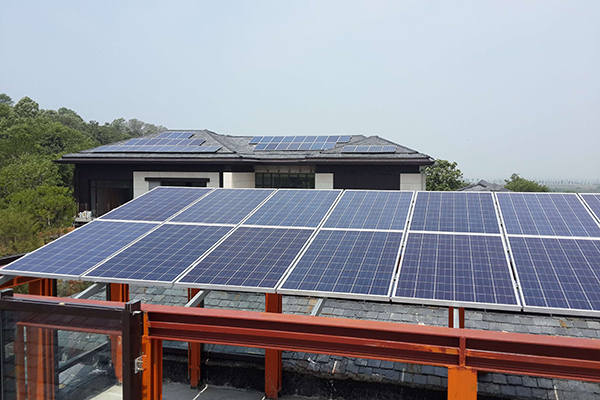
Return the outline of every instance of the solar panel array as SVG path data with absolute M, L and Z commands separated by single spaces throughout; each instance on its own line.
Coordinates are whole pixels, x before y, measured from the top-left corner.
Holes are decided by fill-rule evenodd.
M 398 260 L 403 231 L 405 227 L 413 195 L 413 192 L 357 191 L 346 190 L 316 235 L 284 281 L 278 291 L 282 293 L 314 295 L 331 295 L 337 297 L 350 297 L 361 296 L 362 298 L 383 299 L 389 298 L 393 277 Z
M 591 195 L 532 193 L 497 193 L 498 203 L 503 217 L 511 255 L 520 287 L 525 310 L 592 315 L 600 315 L 600 224 L 587 207 L 594 212 L 598 204 L 597 195 Z
M 379 146 L 373 145 L 360 145 L 358 146 L 344 146 L 341 153 L 381 153 L 379 154 L 388 153 L 395 153 L 398 146 L 390 145 Z
M 86 152 L 109 153 L 189 153 L 215 153 L 223 147 L 221 146 L 200 146 L 196 145 L 184 146 L 171 145 L 163 146 L 148 146 L 144 145 L 136 146 L 138 145 L 129 146 L 109 145 L 83 151 Z
M 392 300 L 461 306 L 485 304 L 487 308 L 513 309 L 518 310 L 520 306 L 506 251 L 503 242 L 492 193 L 466 192 L 418 192 Z
M 192 132 L 163 132 L 157 137 L 162 138 L 185 138 L 185 139 L 189 138 L 194 135 L 193 134 Z
M 162 138 L 144 138 L 132 139 L 125 143 L 120 146 L 124 146 L 164 146 L 199 146 L 206 141 L 203 139 L 198 139 L 176 138 Z
M 254 150 L 277 150 L 281 151 L 304 150 L 327 150 L 333 148 L 338 143 L 348 142 L 352 137 L 348 135 L 346 136 L 259 136 L 253 137 L 248 144 L 256 144 Z
M 127 283 L 156 284 L 375 300 L 506 309 L 562 313 L 600 316 L 600 221 L 597 214 L 600 200 L 598 195 L 453 192 L 402 192 L 398 191 L 226 189 L 159 187 L 0 269 L 3 274 Z

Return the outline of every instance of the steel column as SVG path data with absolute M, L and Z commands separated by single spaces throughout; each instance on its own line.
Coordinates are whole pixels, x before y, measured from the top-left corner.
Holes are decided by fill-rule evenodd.
M 202 344 L 198 342 L 188 342 L 188 375 L 190 379 L 190 387 L 195 388 L 199 386 L 201 378 L 201 352 Z M 188 289 L 188 302 L 201 291 L 198 289 Z M 203 300 L 197 307 L 204 307 L 204 302 Z
M 114 336 L 114 335 L 110 337 L 111 345 L 111 357 L 115 375 L 119 382 L 122 382 L 123 372 L 122 335 Z M 129 285 L 125 284 L 119 284 L 111 283 L 107 285 L 107 300 L 117 302 L 125 303 L 129 301 Z
M 144 363 L 142 391 L 142 396 L 144 400 L 162 400 L 162 340 L 150 338 L 148 333 L 149 331 L 148 314 L 144 312 L 144 334 L 142 338 L 142 344 L 144 356 Z
M 278 394 L 281 390 L 282 386 L 282 351 L 273 349 L 265 349 L 265 393 L 267 398 L 275 400 L 278 398 Z M 265 299 L 265 311 L 268 313 L 282 313 L 282 295 L 278 294 L 273 294 L 267 293 Z
M 477 400 L 477 371 L 471 368 L 459 367 L 448 367 L 448 400 Z

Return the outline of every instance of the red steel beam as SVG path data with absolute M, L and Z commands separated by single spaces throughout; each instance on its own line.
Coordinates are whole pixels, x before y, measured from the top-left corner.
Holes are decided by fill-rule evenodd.
M 43 278 L 28 277 L 22 276 L 19 276 L 15 277 L 9 281 L 4 283 L 5 284 L 0 285 L 0 290 L 8 289 L 28 283 L 38 281 L 39 281 Z
M 318 353 L 463 368 L 485 371 L 600 382 L 600 340 L 462 329 L 346 319 L 226 310 L 198 309 L 183 309 L 179 307 L 144 304 L 141 308 L 148 313 L 149 337 L 164 340 L 197 341 L 208 343 Z
M 265 392 L 266 398 L 276 400 L 282 388 L 282 351 L 278 349 L 265 348 Z M 282 312 L 282 294 L 277 294 L 267 293 L 265 296 L 265 312 L 281 314 Z

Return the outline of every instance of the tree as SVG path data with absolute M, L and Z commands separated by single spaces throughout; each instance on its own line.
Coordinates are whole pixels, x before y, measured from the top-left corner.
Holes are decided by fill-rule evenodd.
M 17 209 L 26 211 L 28 215 L 32 216 L 40 228 L 45 230 L 61 228 L 71 225 L 76 212 L 71 189 L 63 187 L 51 186 L 40 186 L 33 189 L 29 189 L 10 195 L 7 199 L 9 208 Z
M 26 96 L 21 98 L 14 107 L 14 111 L 17 116 L 23 118 L 34 118 L 38 115 L 39 111 L 39 106 L 37 102 Z
M 4 93 L 0 93 L 0 104 L 5 104 L 9 106 L 12 106 L 14 103 L 11 97 Z
M 35 249 L 43 244 L 41 237 L 37 234 L 38 226 L 34 218 L 26 212 L 22 210 L 11 208 L 6 209 L 0 209 L 0 256 L 27 252 Z
M 59 166 L 52 162 L 50 158 L 42 156 L 25 154 L 19 157 L 14 161 L 0 168 L 0 199 L 4 198 L 14 193 L 29 189 L 34 189 L 40 186 L 54 186 L 60 184 L 61 178 L 59 171 Z
M 511 175 L 510 179 L 506 180 L 505 188 L 515 192 L 551 192 L 548 186 L 540 184 L 534 181 L 528 180 L 519 176 L 519 174 L 515 173 Z
M 456 190 L 469 184 L 463 180 L 463 174 L 457 167 L 457 163 L 439 159 L 433 164 L 425 169 L 426 179 L 426 190 L 433 191 L 449 191 Z

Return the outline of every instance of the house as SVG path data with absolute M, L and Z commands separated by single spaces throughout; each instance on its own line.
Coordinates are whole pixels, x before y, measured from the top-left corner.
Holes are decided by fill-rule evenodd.
M 157 186 L 190 186 L 236 188 L 279 188 L 425 190 L 424 167 L 433 164 L 433 159 L 427 155 L 376 136 L 353 135 L 341 136 L 270 136 L 258 137 L 225 135 L 205 130 L 170 131 L 155 135 L 125 141 L 65 155 L 57 162 L 75 165 L 74 183 L 76 200 L 80 211 L 90 210 L 94 216 L 99 216 Z
M 484 180 L 480 180 L 479 182 L 457 189 L 457 191 L 475 191 L 498 192 L 511 192 L 511 190 L 507 189 L 503 186 L 498 184 L 491 183 Z

